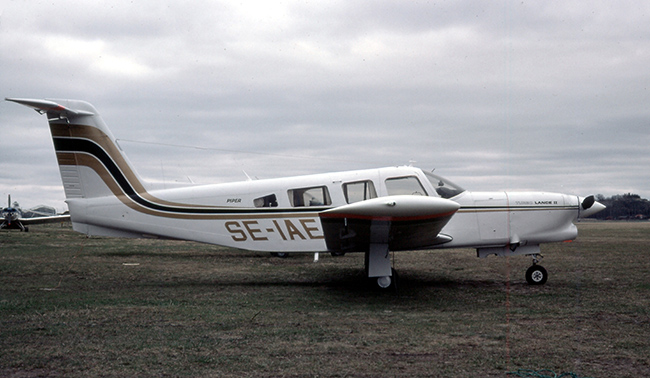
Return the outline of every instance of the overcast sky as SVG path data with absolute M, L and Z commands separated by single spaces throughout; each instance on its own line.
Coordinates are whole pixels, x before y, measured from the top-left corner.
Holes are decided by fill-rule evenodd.
M 214 183 L 260 178 L 409 164 L 432 170 L 471 190 L 541 190 L 583 195 L 635 193 L 650 198 L 650 2 L 642 1 L 263 1 L 38 1 L 0 0 L 0 97 L 74 98 L 94 104 L 142 176 L 164 184 L 175 182 Z M 25 208 L 43 203 L 65 210 L 64 195 L 45 117 L 17 104 L 1 101 L 0 195 L 9 194 Z

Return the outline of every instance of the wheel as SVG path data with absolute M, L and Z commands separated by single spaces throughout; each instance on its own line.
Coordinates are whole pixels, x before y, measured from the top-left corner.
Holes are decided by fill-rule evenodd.
M 271 255 L 275 257 L 284 258 L 288 257 L 288 253 L 284 252 L 271 252 Z
M 391 268 L 391 276 L 378 277 L 376 281 L 378 287 L 383 290 L 386 289 L 391 288 L 395 288 L 397 287 L 398 277 L 397 273 L 395 269 Z
M 390 276 L 387 276 L 383 277 L 378 277 L 377 280 L 377 285 L 382 289 L 386 289 L 390 287 L 392 283 L 392 279 Z
M 545 284 L 548 278 L 548 274 L 545 268 L 539 265 L 531 265 L 526 272 L 526 281 L 531 285 L 540 285 Z
M 336 257 L 341 257 L 345 255 L 345 252 L 331 252 L 331 256 Z

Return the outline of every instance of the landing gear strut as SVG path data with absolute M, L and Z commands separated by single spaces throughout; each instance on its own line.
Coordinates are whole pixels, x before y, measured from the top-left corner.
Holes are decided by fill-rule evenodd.
M 532 255 L 533 259 L 533 264 L 526 272 L 526 281 L 531 285 L 541 285 L 545 284 L 548 278 L 548 274 L 545 268 L 540 265 L 537 265 L 540 260 L 541 260 L 542 256 L 538 254 Z
M 369 250 L 365 255 L 365 268 L 367 276 L 373 281 L 376 280 L 377 286 L 381 289 L 386 289 L 391 287 L 395 287 L 397 278 L 396 273 L 392 266 L 387 238 L 388 233 L 386 228 L 385 232 L 386 242 L 380 243 L 370 243 Z

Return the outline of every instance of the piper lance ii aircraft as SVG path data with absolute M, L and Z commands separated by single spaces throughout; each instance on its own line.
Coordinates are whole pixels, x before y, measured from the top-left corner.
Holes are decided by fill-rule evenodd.
M 87 102 L 72 100 L 47 100 L 8 98 L 8 100 L 33 108 L 39 113 L 47 115 L 74 230 L 91 235 L 127 237 L 153 237 L 189 240 L 249 250 L 283 253 L 299 252 L 364 253 L 367 276 L 376 280 L 378 287 L 385 288 L 392 285 L 394 276 L 389 251 L 469 247 L 476 248 L 478 257 L 521 255 L 532 256 L 533 264 L 525 274 L 529 284 L 544 284 L 548 273 L 539 263 L 541 243 L 567 241 L 577 237 L 577 229 L 573 222 L 602 210 L 603 205 L 588 197 L 542 192 L 469 192 L 441 177 L 414 167 L 392 167 L 210 185 L 195 185 L 179 188 L 152 190 L 138 176 L 94 107 Z

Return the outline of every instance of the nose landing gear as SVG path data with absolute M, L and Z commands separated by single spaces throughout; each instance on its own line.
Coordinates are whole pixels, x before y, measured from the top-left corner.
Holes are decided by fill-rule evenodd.
M 533 259 L 533 264 L 526 272 L 526 281 L 531 285 L 541 285 L 545 284 L 548 278 L 548 274 L 545 268 L 540 265 L 537 265 L 540 260 L 541 260 L 542 256 L 538 254 L 532 255 Z

